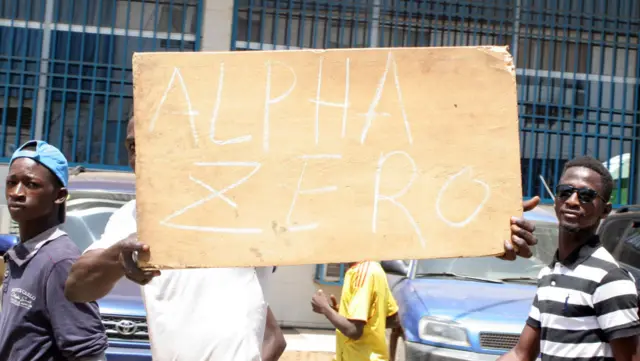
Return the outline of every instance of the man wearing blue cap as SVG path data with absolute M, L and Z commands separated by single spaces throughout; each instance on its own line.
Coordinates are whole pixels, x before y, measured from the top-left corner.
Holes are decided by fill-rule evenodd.
M 6 182 L 5 194 L 10 215 L 18 223 L 21 242 L 8 251 L 5 257 L 7 268 L 2 287 L 0 322 L 0 360 L 23 361 L 52 361 L 56 360 L 105 361 L 104 351 L 109 346 L 96 302 L 72 303 L 64 297 L 64 286 L 73 262 L 80 256 L 80 250 L 59 226 L 65 221 L 65 202 L 67 198 L 68 170 L 67 160 L 59 150 L 43 141 L 27 141 L 12 156 Z

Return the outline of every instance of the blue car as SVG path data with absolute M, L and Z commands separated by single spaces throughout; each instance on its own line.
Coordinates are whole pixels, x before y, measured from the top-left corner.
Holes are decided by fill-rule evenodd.
M 390 286 L 399 306 L 399 315 L 403 333 L 399 338 L 395 357 L 395 361 L 432 360 L 494 360 L 512 348 L 516 343 L 525 324 L 536 291 L 537 275 L 545 265 L 535 254 L 530 259 L 520 258 L 510 262 L 491 257 L 398 261 L 381 262 L 388 275 Z M 552 237 L 557 245 L 557 220 L 553 212 L 543 207 L 538 207 L 532 211 L 524 213 L 526 218 L 536 223 L 538 239 Z M 543 244 L 551 244 L 545 240 Z
M 70 171 L 69 191 L 70 197 L 67 203 L 67 220 L 62 227 L 82 251 L 95 241 L 99 239 L 112 213 L 127 202 L 135 197 L 135 177 L 132 173 L 94 172 L 79 168 Z M 107 361 L 152 361 L 146 319 L 146 314 L 139 286 L 126 279 L 122 279 L 108 295 L 98 301 L 102 317 L 109 339 L 109 347 L 107 351 Z M 3 254 L 18 241 L 17 235 L 0 235 L 0 254 Z

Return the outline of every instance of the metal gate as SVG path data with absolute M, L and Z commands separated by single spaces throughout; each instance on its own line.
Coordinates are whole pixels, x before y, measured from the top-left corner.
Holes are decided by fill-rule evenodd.
M 637 166 L 639 150 L 640 62 L 638 55 L 640 24 L 640 3 L 636 0 L 265 0 L 235 0 L 232 49 L 244 50 L 316 48 L 490 45 L 509 45 L 517 66 L 523 184 L 524 196 L 541 195 L 546 203 L 552 200 L 541 185 L 540 176 L 552 187 L 556 184 L 564 164 L 576 155 L 589 154 L 607 163 L 617 183 L 612 201 L 617 205 L 638 202 Z
M 127 163 L 123 143 L 128 119 L 132 109 L 132 87 L 131 62 L 133 51 L 198 51 L 203 8 L 202 0 L 2 0 L 0 6 L 0 158 L 5 161 L 17 146 L 31 138 L 43 139 L 61 148 L 71 163 L 114 169 L 123 168 Z

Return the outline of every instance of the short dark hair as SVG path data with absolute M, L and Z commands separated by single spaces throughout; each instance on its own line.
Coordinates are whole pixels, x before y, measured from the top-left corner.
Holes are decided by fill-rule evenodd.
M 614 184 L 613 178 L 607 168 L 598 160 L 590 156 L 584 155 L 586 156 L 580 156 L 573 159 L 566 163 L 563 170 L 563 175 L 569 168 L 576 167 L 582 167 L 590 169 L 594 171 L 600 175 L 603 189 L 601 196 L 608 201 L 609 201 L 613 190 Z

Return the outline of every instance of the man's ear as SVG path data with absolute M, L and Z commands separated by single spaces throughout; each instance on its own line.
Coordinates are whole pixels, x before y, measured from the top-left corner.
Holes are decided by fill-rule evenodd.
M 55 203 L 59 205 L 64 203 L 67 200 L 68 196 L 68 192 L 67 188 L 63 187 L 62 187 L 60 188 L 59 188 L 55 201 Z
M 612 205 L 609 201 L 607 204 L 605 204 L 603 213 L 601 217 L 603 219 L 607 217 L 610 213 L 612 209 Z

